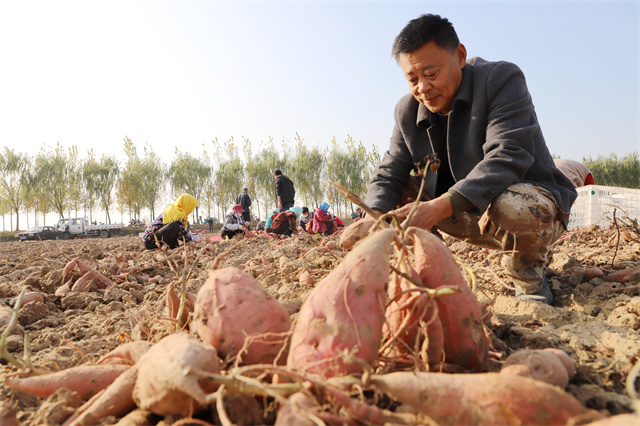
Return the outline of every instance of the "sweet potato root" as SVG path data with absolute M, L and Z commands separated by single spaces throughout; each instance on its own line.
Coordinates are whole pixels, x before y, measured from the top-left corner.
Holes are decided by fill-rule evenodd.
M 410 290 L 415 288 L 407 279 L 393 272 L 388 288 L 388 294 L 390 301 L 386 309 L 386 321 L 383 331 L 402 341 L 407 346 L 395 345 L 402 354 L 406 348 L 413 350 L 417 345 L 421 345 L 421 351 L 424 362 L 433 368 L 442 360 L 444 337 L 440 320 L 437 314 L 436 301 L 430 301 L 428 294 Z M 414 268 L 410 268 L 411 275 L 414 280 L 420 282 L 420 278 Z M 428 324 L 423 331 L 425 335 L 420 335 L 421 322 Z M 417 339 L 424 338 L 422 344 Z
M 248 274 L 236 268 L 226 268 L 219 270 L 210 270 L 208 279 L 198 292 L 194 314 L 195 329 L 202 340 L 214 346 L 220 355 L 225 357 L 238 355 L 245 364 L 272 363 L 283 348 L 285 338 L 276 334 L 289 332 L 291 327 L 291 318 L 282 305 L 263 288 L 261 284 Z M 254 339 L 243 352 L 239 353 L 245 344 L 245 338 Z M 287 355 L 280 358 L 283 364 Z
M 79 408 L 75 414 L 64 423 L 64 426 L 76 426 L 93 425 L 97 424 L 99 420 L 107 416 L 114 416 L 118 417 L 123 415 L 135 408 L 135 404 L 132 397 L 132 393 L 138 372 L 136 366 L 130 368 L 122 374 L 112 383 L 107 387 L 103 393 L 97 395 Z
M 133 341 L 122 345 L 111 351 L 100 358 L 97 363 L 99 365 L 125 365 L 132 366 L 154 345 L 150 342 L 144 341 Z
M 505 361 L 500 372 L 502 374 L 513 374 L 521 376 L 528 377 L 548 383 L 559 387 L 563 389 L 567 387 L 570 379 L 575 373 L 576 368 L 575 362 L 563 352 L 558 350 L 538 350 L 524 349 L 512 353 Z M 561 354 L 567 357 L 569 361 L 565 361 L 567 365 L 561 360 Z
M 26 377 L 4 377 L 4 384 L 13 389 L 39 397 L 48 397 L 61 387 L 77 392 L 81 398 L 88 400 L 97 393 L 106 388 L 119 376 L 129 368 L 129 366 L 121 365 L 82 365 L 57 372 L 45 375 Z
M 374 225 L 375 221 L 371 219 L 362 219 L 346 227 L 340 236 L 339 246 L 343 249 L 347 250 L 353 248 L 356 244 L 358 242 L 367 236 L 370 228 Z
M 418 228 L 410 228 L 407 233 L 412 235 L 414 240 L 415 268 L 418 272 L 422 281 L 426 287 L 434 289 L 443 286 L 454 286 L 461 289 L 460 293 L 436 299 L 437 304 L 444 335 L 444 345 L 445 357 L 444 362 L 460 366 L 470 371 L 477 371 L 482 369 L 487 361 L 489 341 L 485 333 L 480 306 L 475 296 L 469 287 L 451 252 L 436 236 L 429 232 Z
M 345 363 L 340 355 L 346 351 L 370 364 L 377 356 L 381 339 L 384 320 L 384 308 L 385 288 L 389 275 L 389 255 L 392 243 L 397 231 L 389 229 L 372 234 L 347 255 L 342 263 L 317 284 L 301 308 L 292 337 L 287 366 L 297 370 L 303 370 L 328 377 L 360 370 L 360 366 Z
M 206 402 L 206 395 L 216 390 L 218 385 L 206 378 L 201 378 L 185 374 L 184 370 L 189 367 L 216 374 L 220 373 L 220 361 L 215 350 L 212 346 L 198 341 L 183 333 L 178 333 L 166 337 L 157 343 L 143 355 L 136 365 L 138 373 L 133 393 L 133 399 L 138 407 L 160 415 L 179 414 L 185 416 L 198 411 Z
M 554 386 L 526 377 L 494 373 L 460 374 L 399 372 L 371 377 L 371 384 L 388 395 L 423 412 L 441 425 L 497 425 L 564 425 L 573 417 L 586 414 L 603 417 L 585 407 L 573 396 Z

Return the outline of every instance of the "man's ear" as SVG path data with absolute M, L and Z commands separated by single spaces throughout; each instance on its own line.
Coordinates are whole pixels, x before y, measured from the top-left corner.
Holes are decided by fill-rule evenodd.
M 460 69 L 464 68 L 464 67 L 466 63 L 467 54 L 465 46 L 461 43 L 459 43 L 456 49 L 456 53 L 455 53 Z

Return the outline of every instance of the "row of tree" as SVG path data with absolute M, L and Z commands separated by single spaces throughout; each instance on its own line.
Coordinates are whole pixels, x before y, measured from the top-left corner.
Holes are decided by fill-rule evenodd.
M 243 137 L 239 144 L 232 138 L 225 142 L 214 140 L 208 150 L 205 145 L 201 154 L 196 155 L 176 149 L 171 164 L 164 164 L 158 154 L 147 144 L 140 153 L 129 137 L 124 138 L 124 161 L 108 155 L 97 158 L 91 150 L 85 158 L 81 158 L 76 147 L 65 149 L 59 142 L 54 149 L 43 148 L 35 157 L 6 148 L 0 155 L 0 213 L 3 218 L 9 215 L 10 230 L 20 229 L 20 214 L 44 221 L 47 214 L 53 213 L 60 217 L 71 217 L 73 212 L 95 220 L 96 213 L 104 214 L 107 223 L 111 223 L 114 211 L 133 220 L 152 219 L 181 193 L 189 193 L 200 201 L 194 215 L 196 221 L 201 215 L 222 217 L 245 186 L 253 199 L 252 213 L 260 218 L 276 204 L 273 174 L 274 169 L 280 169 L 294 181 L 296 190 L 296 204 L 315 207 L 325 200 L 331 204 L 334 212 L 344 214 L 354 209 L 346 197 L 329 182 L 337 182 L 363 198 L 374 166 L 381 160 L 377 149 L 367 150 L 361 142 L 356 143 L 350 136 L 341 144 L 334 139 L 327 148 L 308 147 L 297 133 L 293 144 L 285 140 L 278 144 L 271 137 L 260 151 L 253 154 L 251 141 Z
M 278 144 L 271 138 L 254 155 L 251 142 L 243 137 L 239 144 L 232 138 L 224 142 L 213 140 L 209 149 L 205 146 L 199 156 L 176 149 L 171 164 L 164 164 L 158 154 L 147 144 L 140 153 L 128 137 L 124 138 L 124 161 L 108 155 L 97 158 L 91 150 L 85 158 L 80 158 L 76 147 L 65 149 L 59 142 L 54 149 L 43 148 L 35 157 L 6 148 L 0 154 L 0 212 L 5 230 L 5 215 L 9 216 L 10 230 L 20 229 L 19 216 L 34 217 L 36 225 L 40 215 L 44 224 L 46 215 L 52 213 L 60 217 L 71 217 L 73 212 L 95 220 L 96 213 L 104 214 L 107 223 L 111 223 L 114 210 L 134 220 L 152 219 L 181 193 L 189 193 L 200 201 L 194 215 L 197 221 L 201 211 L 208 216 L 223 217 L 244 187 L 248 187 L 253 201 L 252 214 L 262 217 L 276 205 L 273 171 L 279 168 L 294 181 L 296 189 L 296 203 L 314 208 L 326 200 L 332 205 L 333 213 L 346 215 L 354 208 L 339 189 L 328 182 L 337 182 L 363 198 L 373 169 L 380 160 L 378 149 L 367 150 L 361 142 L 356 143 L 350 136 L 341 144 L 334 138 L 327 148 L 308 147 L 297 133 L 293 143 L 285 140 Z M 638 152 L 620 158 L 615 154 L 582 160 L 590 168 L 598 185 L 640 188 L 640 164 Z

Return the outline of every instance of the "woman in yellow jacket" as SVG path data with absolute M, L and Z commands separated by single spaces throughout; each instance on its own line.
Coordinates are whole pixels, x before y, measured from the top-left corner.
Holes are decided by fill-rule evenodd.
M 198 201 L 192 196 L 188 194 L 183 194 L 178 197 L 174 203 L 170 205 L 153 221 L 148 226 L 142 238 L 146 249 L 155 249 L 160 247 L 156 243 L 156 237 L 158 242 L 166 244 L 172 249 L 179 246 L 179 242 L 182 238 L 185 243 L 192 240 L 187 229 L 188 215 L 198 206 Z

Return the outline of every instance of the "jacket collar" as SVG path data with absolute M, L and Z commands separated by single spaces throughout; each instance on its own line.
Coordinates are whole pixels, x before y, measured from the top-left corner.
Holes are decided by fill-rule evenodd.
M 462 70 L 462 80 L 457 92 L 453 100 L 453 107 L 451 113 L 453 113 L 456 109 L 456 105 L 463 103 L 470 105 L 472 104 L 473 94 L 473 64 L 467 63 Z M 416 126 L 421 127 L 426 122 L 427 127 L 431 126 L 433 113 L 428 110 L 424 105 L 418 103 L 418 108 L 416 120 Z

